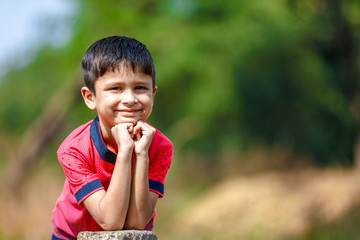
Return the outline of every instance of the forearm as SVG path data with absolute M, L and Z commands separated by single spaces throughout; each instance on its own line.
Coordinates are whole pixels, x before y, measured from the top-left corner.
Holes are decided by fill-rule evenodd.
M 132 185 L 131 186 L 131 195 L 129 207 L 129 211 L 126 220 L 125 225 L 127 229 L 139 229 L 143 230 L 148 222 L 151 218 L 154 212 L 154 204 L 152 204 L 151 193 L 149 190 L 148 169 L 149 161 L 147 153 L 142 155 L 137 155 L 134 169 Z
M 95 218 L 101 227 L 105 230 L 120 230 L 124 227 L 125 221 L 129 206 L 131 185 L 131 153 L 126 153 L 124 154 L 118 154 L 115 165 L 112 177 L 109 186 L 107 190 L 103 195 L 98 202 L 98 207 L 95 211 L 98 218 Z

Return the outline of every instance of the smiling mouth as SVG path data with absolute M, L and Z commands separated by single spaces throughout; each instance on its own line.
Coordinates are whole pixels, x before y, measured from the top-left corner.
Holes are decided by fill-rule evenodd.
M 139 111 L 140 113 L 140 110 L 134 109 L 123 109 L 121 110 L 117 110 L 117 112 L 121 113 L 121 115 L 130 117 L 136 115 Z

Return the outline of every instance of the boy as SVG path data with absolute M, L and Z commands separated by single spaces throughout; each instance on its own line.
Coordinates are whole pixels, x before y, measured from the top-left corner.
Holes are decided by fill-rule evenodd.
M 85 85 L 80 91 L 88 108 L 97 111 L 97 118 L 75 129 L 62 143 L 57 153 L 59 161 L 63 168 L 66 178 L 63 191 L 56 204 L 53 214 L 53 239 L 75 239 L 80 231 L 94 231 L 132 229 L 151 230 L 154 222 L 156 202 L 159 197 L 163 197 L 164 180 L 171 163 L 173 148 L 172 143 L 160 132 L 145 122 L 151 113 L 155 94 L 157 90 L 155 83 L 155 71 L 152 58 L 145 45 L 134 39 L 125 37 L 114 36 L 99 40 L 90 47 L 85 54 L 82 61 Z

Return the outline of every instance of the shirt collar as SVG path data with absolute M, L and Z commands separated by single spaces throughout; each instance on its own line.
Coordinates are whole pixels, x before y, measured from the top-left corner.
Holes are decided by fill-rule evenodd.
M 101 136 L 101 134 L 99 124 L 99 120 L 97 115 L 93 121 L 91 125 L 90 130 L 91 137 L 98 152 L 101 158 L 105 161 L 110 163 L 115 164 L 117 155 L 107 148 Z

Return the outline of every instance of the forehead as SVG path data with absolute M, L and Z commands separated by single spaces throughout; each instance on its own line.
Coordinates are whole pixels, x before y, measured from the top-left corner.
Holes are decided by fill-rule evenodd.
M 143 72 L 136 68 L 134 69 L 128 64 L 120 64 L 119 66 L 113 69 L 109 69 L 109 70 L 105 72 L 105 74 L 99 77 L 99 81 L 101 79 L 109 79 L 121 81 L 142 81 L 152 83 L 152 76 Z

